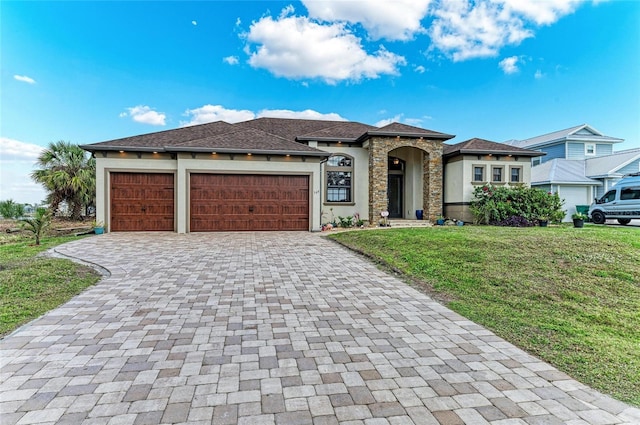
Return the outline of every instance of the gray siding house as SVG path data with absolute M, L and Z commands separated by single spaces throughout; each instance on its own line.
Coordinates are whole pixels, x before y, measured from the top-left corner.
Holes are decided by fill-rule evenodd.
M 558 193 L 565 202 L 564 206 L 567 211 L 565 222 L 570 220 L 578 205 L 589 205 L 595 197 L 599 197 L 626 174 L 640 171 L 640 147 L 616 152 L 613 147 L 625 140 L 608 136 L 586 124 L 522 140 L 512 140 L 505 143 L 512 146 L 544 152 L 546 155 L 532 159 L 531 186 Z

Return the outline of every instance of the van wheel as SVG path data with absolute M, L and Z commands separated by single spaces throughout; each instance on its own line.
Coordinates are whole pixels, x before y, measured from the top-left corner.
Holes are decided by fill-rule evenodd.
M 622 225 L 626 225 L 630 223 L 631 219 L 617 219 L 618 222 Z
M 604 224 L 606 220 L 606 218 L 604 214 L 600 211 L 593 211 L 591 215 L 591 219 L 593 223 L 598 224 Z

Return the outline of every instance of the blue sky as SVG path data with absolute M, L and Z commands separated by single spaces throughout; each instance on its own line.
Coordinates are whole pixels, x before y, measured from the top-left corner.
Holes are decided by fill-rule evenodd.
M 608 135 L 627 140 L 617 150 L 640 146 L 640 1 L 517 0 L 308 0 L 301 2 L 241 1 L 167 2 L 1 1 L 0 6 L 1 41 L 0 96 L 0 198 L 32 203 L 43 200 L 44 192 L 27 177 L 39 151 L 50 142 L 62 140 L 85 144 L 216 120 L 235 122 L 262 116 L 343 119 L 378 125 L 396 121 L 457 135 L 453 143 L 477 137 L 500 142 L 510 139 L 522 139 L 586 123 Z

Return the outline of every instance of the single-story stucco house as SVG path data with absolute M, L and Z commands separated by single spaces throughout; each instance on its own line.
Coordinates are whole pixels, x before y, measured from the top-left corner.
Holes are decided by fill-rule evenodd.
M 175 231 L 179 233 L 211 231 L 264 230 L 320 230 L 322 225 L 340 216 L 352 216 L 356 213 L 373 224 L 377 223 L 383 211 L 387 211 L 390 218 L 413 219 L 422 211 L 425 219 L 433 221 L 446 210 L 449 217 L 468 220 L 468 204 L 474 185 L 490 182 L 496 184 L 529 184 L 531 158 L 542 153 L 477 139 L 450 146 L 444 144 L 452 135 L 397 123 L 376 127 L 356 122 L 271 118 L 261 118 L 233 124 L 220 121 L 81 146 L 96 157 L 96 219 L 104 222 L 109 231 Z

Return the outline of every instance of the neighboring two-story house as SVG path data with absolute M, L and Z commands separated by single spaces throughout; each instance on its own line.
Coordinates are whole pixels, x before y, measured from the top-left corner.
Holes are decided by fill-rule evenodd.
M 511 146 L 543 152 L 547 155 L 532 158 L 531 185 L 552 192 L 557 192 L 565 202 L 564 207 L 567 211 L 564 221 L 569 221 L 577 206 L 591 204 L 594 198 L 601 196 L 624 175 L 640 171 L 640 148 L 614 152 L 614 146 L 624 140 L 605 135 L 587 124 L 577 126 L 523 140 L 512 140 L 505 143 Z

